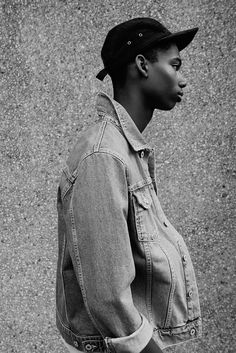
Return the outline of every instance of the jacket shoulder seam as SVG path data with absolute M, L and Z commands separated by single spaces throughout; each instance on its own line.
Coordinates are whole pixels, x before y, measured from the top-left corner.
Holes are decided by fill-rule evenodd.
M 77 168 L 76 169 L 83 163 L 83 161 L 89 157 L 96 154 L 97 155 L 102 154 L 106 154 L 111 156 L 120 161 L 124 166 L 127 170 L 127 164 L 123 158 L 117 153 L 113 151 L 109 150 L 105 148 L 100 148 L 99 150 L 95 151 L 89 152 L 85 155 L 84 156 L 81 160 Z

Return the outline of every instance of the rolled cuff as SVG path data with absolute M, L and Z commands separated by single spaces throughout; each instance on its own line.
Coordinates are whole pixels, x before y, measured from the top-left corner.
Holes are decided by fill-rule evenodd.
M 117 338 L 113 338 L 107 337 L 106 336 L 105 341 L 107 345 L 108 351 L 119 353 L 137 353 L 142 351 L 146 346 L 152 337 L 153 333 L 153 328 L 146 318 L 141 314 L 142 322 L 140 327 L 134 332 L 131 335 Z

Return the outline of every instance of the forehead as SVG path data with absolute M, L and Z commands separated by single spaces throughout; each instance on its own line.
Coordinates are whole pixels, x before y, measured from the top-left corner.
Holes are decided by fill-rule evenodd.
M 170 60 L 175 58 L 179 58 L 180 60 L 180 55 L 179 50 L 176 44 L 172 43 L 166 48 L 162 48 L 158 49 L 158 60 Z

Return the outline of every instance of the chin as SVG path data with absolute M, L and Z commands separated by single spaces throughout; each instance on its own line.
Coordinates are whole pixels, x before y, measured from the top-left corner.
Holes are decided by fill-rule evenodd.
M 175 107 L 176 103 L 175 101 L 174 103 L 172 103 L 159 105 L 155 108 L 157 109 L 165 111 L 167 111 L 171 110 Z

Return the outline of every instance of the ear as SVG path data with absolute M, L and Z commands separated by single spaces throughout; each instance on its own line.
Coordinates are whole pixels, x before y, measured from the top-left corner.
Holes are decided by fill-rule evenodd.
M 135 59 L 135 61 L 136 67 L 138 71 L 143 77 L 147 78 L 148 76 L 148 63 L 146 59 L 142 54 L 138 54 Z

